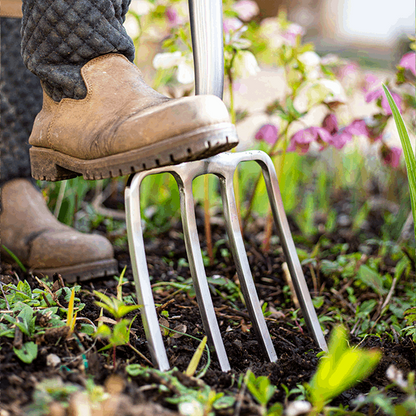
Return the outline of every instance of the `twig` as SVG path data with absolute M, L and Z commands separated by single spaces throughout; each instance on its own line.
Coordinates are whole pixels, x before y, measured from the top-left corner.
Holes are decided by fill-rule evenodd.
M 398 279 L 399 278 L 395 277 L 392 282 L 392 284 L 387 296 L 382 306 L 381 310 L 382 310 L 387 306 L 390 301 L 395 289 L 396 284 L 397 284 Z
M 44 288 L 51 296 L 54 302 L 61 308 L 66 309 L 63 305 L 62 306 L 57 298 L 57 297 L 50 289 L 47 285 L 36 276 L 33 277 L 36 279 L 40 286 Z M 58 276 L 60 276 L 59 274 Z M 62 280 L 62 277 L 61 278 Z
M 156 308 L 157 313 L 159 313 L 165 309 L 167 309 L 165 308 L 171 304 L 171 303 L 175 302 L 175 299 L 170 299 L 170 300 L 166 302 L 162 305 Z
M 152 367 L 153 367 L 153 363 L 146 357 L 134 347 L 129 343 L 127 345 L 137 354 L 143 359 Z
M 288 266 L 286 262 L 285 261 L 282 265 L 283 273 L 284 271 L 284 276 L 290 288 L 291 292 L 292 299 L 294 303 L 296 309 L 298 309 L 300 306 L 298 298 L 293 284 L 291 276 L 289 271 Z
M 246 384 L 244 380 L 243 383 L 239 392 L 237 396 L 236 401 L 237 402 L 234 415 L 237 416 L 239 416 L 241 411 L 241 407 L 243 402 L 246 390 Z
M 5 300 L 7 309 L 10 310 L 10 306 L 8 302 L 7 298 L 3 289 L 3 285 L 5 285 L 1 282 L 0 286 L 1 288 L 2 293 Z

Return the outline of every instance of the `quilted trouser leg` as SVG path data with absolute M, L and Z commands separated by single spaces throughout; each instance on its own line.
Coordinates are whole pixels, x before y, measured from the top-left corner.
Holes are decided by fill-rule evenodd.
M 26 69 L 23 63 L 20 52 L 20 38 L 21 18 L 0 18 L 1 42 L 1 76 L 0 83 L 1 105 L 0 130 L 0 186 L 13 178 L 31 178 L 31 173 L 29 157 L 29 146 L 28 141 L 36 115 L 42 108 L 42 89 L 38 79 Z
M 83 99 L 87 91 L 79 70 L 89 61 L 96 57 L 110 53 L 117 53 L 125 55 L 132 62 L 134 57 L 134 44 L 124 29 L 123 24 L 131 0 L 23 0 L 22 39 L 22 53 L 23 59 L 28 69 L 38 76 L 46 93 L 55 101 L 59 101 L 63 98 Z

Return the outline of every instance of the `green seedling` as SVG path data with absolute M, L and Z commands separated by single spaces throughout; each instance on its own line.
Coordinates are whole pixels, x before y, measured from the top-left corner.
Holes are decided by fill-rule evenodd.
M 272 385 L 268 377 L 262 376 L 257 377 L 249 370 L 248 370 L 245 377 L 245 383 L 248 389 L 256 401 L 260 404 L 261 408 L 261 415 L 268 415 L 267 409 L 267 405 L 273 396 L 276 391 L 276 387 Z
M 119 278 L 118 277 L 117 294 L 117 299 L 120 301 L 124 300 L 123 299 L 122 289 L 122 285 L 128 282 L 128 280 L 125 281 L 124 278 L 125 273 L 127 268 L 127 266 L 125 266 L 122 271 Z
M 74 304 L 75 292 L 75 288 L 73 288 L 71 294 L 70 300 L 68 306 L 67 316 L 67 320 L 66 325 L 70 327 L 70 332 L 71 334 L 74 330 L 76 321 L 77 312 L 76 311 L 74 315 Z
M 370 374 L 381 359 L 381 353 L 377 351 L 368 351 L 357 348 L 350 348 L 347 341 L 346 330 L 342 326 L 338 326 L 333 331 L 329 344 L 329 349 L 327 355 L 321 358 L 317 371 L 307 387 L 313 408 L 311 415 L 318 415 L 324 407 L 326 403 L 341 393 L 359 382 L 365 378 Z
M 131 327 L 134 321 L 134 320 L 121 319 L 128 313 L 138 309 L 142 306 L 138 305 L 125 305 L 122 299 L 108 296 L 97 291 L 93 293 L 103 302 L 96 301 L 95 303 L 103 309 L 107 310 L 115 319 L 113 328 L 101 322 L 104 317 L 100 316 L 100 323 L 95 334 L 96 337 L 107 339 L 110 343 L 101 349 L 102 351 L 113 347 L 113 365 L 116 366 L 116 347 L 119 346 L 126 345 L 147 362 L 150 364 L 152 363 L 130 343 L 130 339 Z M 121 275 L 120 281 L 122 281 L 122 277 Z
M 193 356 L 185 372 L 186 375 L 192 377 L 195 373 L 200 361 L 207 341 L 207 337 L 205 336 L 198 347 Z
M 114 297 L 110 297 L 104 294 L 94 290 L 94 295 L 98 297 L 102 301 L 95 301 L 96 305 L 102 308 L 108 312 L 117 320 L 119 320 L 129 313 L 140 308 L 140 305 L 127 305 L 123 302 L 124 301 Z
M 406 320 L 410 325 L 406 327 L 401 330 L 408 336 L 412 336 L 413 341 L 416 342 L 416 307 L 413 307 L 408 309 L 404 312 L 404 316 Z
M 404 121 L 396 104 L 387 87 L 383 83 L 383 88 L 392 111 L 395 122 L 401 142 L 403 148 L 406 166 L 408 172 L 408 176 L 410 195 L 414 224 L 415 236 L 416 238 L 416 156 L 413 151 L 412 148 L 409 135 L 406 128 Z

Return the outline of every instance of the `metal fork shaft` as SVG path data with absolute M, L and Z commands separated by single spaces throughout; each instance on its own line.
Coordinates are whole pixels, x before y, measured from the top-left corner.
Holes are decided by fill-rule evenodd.
M 222 14 L 222 0 L 189 0 L 190 19 L 194 61 L 195 69 L 195 91 L 196 95 L 203 94 L 210 94 L 215 95 L 222 99 L 223 95 L 224 77 L 224 60 Z

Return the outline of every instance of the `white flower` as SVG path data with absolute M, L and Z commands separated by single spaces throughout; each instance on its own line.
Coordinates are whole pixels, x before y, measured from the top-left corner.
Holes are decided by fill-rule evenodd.
M 133 11 L 140 16 L 143 16 L 149 14 L 155 7 L 155 5 L 151 3 L 147 0 L 132 0 L 131 4 L 129 9 Z
M 246 50 L 241 50 L 237 52 L 237 53 L 234 59 L 234 75 L 239 78 L 246 78 L 252 75 L 256 75 L 260 70 L 255 57 L 252 53 Z
M 387 378 L 397 384 L 400 388 L 405 389 L 408 387 L 408 384 L 406 380 L 405 381 L 403 375 L 402 371 L 398 370 L 394 365 L 390 365 L 387 370 L 386 373 Z
M 316 52 L 310 51 L 309 51 L 302 54 L 298 57 L 298 60 L 303 63 L 306 67 L 310 68 L 314 68 L 320 65 L 321 60 L 319 56 Z
M 302 88 L 298 92 L 294 100 L 294 106 L 296 110 L 302 113 L 306 112 L 314 106 L 323 103 L 327 104 L 336 102 L 343 103 L 347 101 L 345 92 L 340 82 L 335 80 L 323 79 L 322 78 L 317 80 L 311 80 Z
M 308 413 L 311 409 L 312 405 L 308 402 L 299 400 L 300 401 L 295 401 L 290 403 L 285 412 L 286 416 L 295 416 L 302 415 Z
M 346 95 L 341 83 L 338 80 L 322 79 L 317 82 L 321 85 L 327 90 L 327 95 L 324 100 L 325 103 L 337 102 L 346 103 L 347 100 Z
M 153 60 L 153 65 L 155 69 L 168 69 L 174 67 L 175 67 L 180 63 L 182 56 L 181 52 L 179 51 L 175 51 L 177 52 L 169 53 L 160 53 L 156 54 Z
M 265 18 L 261 23 L 260 28 L 260 32 L 263 38 L 267 40 L 269 44 L 272 49 L 278 49 L 286 42 L 282 35 L 282 30 L 281 26 L 276 18 Z
M 251 19 L 260 12 L 259 7 L 255 1 L 249 0 L 241 0 L 239 1 L 233 5 L 233 10 L 237 13 L 240 18 L 246 21 L 250 20 Z
M 124 26 L 128 35 L 133 39 L 137 38 L 140 34 L 140 29 L 137 21 L 135 17 L 130 14 L 127 14 L 126 21 L 125 19 Z
M 194 82 L 194 70 L 192 56 L 191 54 L 187 54 L 185 57 L 184 55 L 178 65 L 176 76 L 179 83 L 184 84 L 189 84 Z
M 180 414 L 186 416 L 203 416 L 204 412 L 204 410 L 202 406 L 198 401 L 195 400 L 187 402 L 183 402 L 178 405 L 178 409 Z
M 179 51 L 171 53 L 160 53 L 155 56 L 153 60 L 153 65 L 155 69 L 162 69 L 177 68 L 176 77 L 179 83 L 184 84 L 188 84 L 194 82 L 194 71 L 193 67 L 192 54 L 188 53 L 189 54 L 184 55 Z
M 341 62 L 340 58 L 337 55 L 333 54 L 328 54 L 321 58 L 321 63 L 324 65 L 335 65 Z

